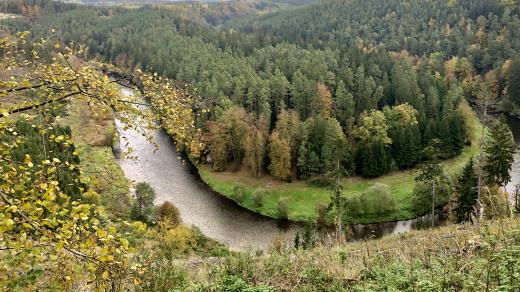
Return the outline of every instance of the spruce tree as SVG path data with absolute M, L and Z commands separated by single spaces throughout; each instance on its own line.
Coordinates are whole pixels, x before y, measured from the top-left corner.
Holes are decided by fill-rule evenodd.
M 471 159 L 464 168 L 462 173 L 457 182 L 456 191 L 459 197 L 458 201 L 458 205 L 456 210 L 457 220 L 459 222 L 469 221 L 471 219 L 471 215 L 477 202 L 478 196 L 477 188 L 478 182 L 478 178 L 475 172 L 474 167 L 473 159 Z
M 456 156 L 460 154 L 462 152 L 464 145 L 464 130 L 462 126 L 463 122 L 463 121 L 460 116 L 456 115 L 453 115 L 449 120 L 449 136 L 452 153 L 452 156 Z
M 485 158 L 486 164 L 484 165 L 484 169 L 486 176 L 486 182 L 489 184 L 496 184 L 499 186 L 503 186 L 508 183 L 511 179 L 510 171 L 514 160 L 515 144 L 513 136 L 511 131 L 505 120 L 501 119 L 493 124 L 489 132 L 489 139 L 485 146 Z
M 390 159 L 389 158 L 384 143 L 380 141 L 379 141 L 377 142 L 376 142 L 372 145 L 375 162 L 374 177 L 380 176 L 385 174 L 389 172 L 391 167 Z

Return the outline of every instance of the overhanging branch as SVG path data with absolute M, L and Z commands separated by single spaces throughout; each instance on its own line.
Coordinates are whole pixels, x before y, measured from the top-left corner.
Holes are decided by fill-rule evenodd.
M 8 111 L 7 110 L 8 115 L 22 112 L 27 111 L 32 109 L 36 109 L 45 105 L 57 102 L 65 99 L 72 96 L 77 95 L 83 93 L 79 91 L 76 91 L 57 98 L 48 100 L 43 102 L 37 103 L 22 107 L 13 109 Z M 0 118 L 7 116 L 7 115 L 0 113 Z

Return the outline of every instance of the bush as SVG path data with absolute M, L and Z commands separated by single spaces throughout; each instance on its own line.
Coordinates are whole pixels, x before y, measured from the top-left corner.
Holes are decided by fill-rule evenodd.
M 328 217 L 328 206 L 326 203 L 320 202 L 315 205 L 316 216 L 317 214 L 316 224 L 319 226 L 324 226 L 328 225 L 329 222 Z
M 181 216 L 180 218 L 180 213 L 176 206 L 171 203 L 167 201 L 166 200 L 157 210 L 157 221 L 163 221 L 165 220 L 172 224 L 175 227 L 182 223 Z
M 101 196 L 97 193 L 93 191 L 90 190 L 82 194 L 83 201 L 88 204 L 92 204 L 99 205 L 101 204 Z
M 236 292 L 242 291 L 253 292 L 272 292 L 277 291 L 273 288 L 268 286 L 261 285 L 257 286 L 251 286 L 247 284 L 244 280 L 237 276 L 227 275 L 220 279 L 215 291 Z
M 509 206 L 508 193 L 503 191 L 497 187 L 484 187 L 483 190 L 482 202 L 483 202 L 485 212 L 485 217 L 488 219 L 494 219 L 503 217 L 507 217 L 510 213 L 511 206 Z
M 174 257 L 175 255 L 187 253 L 192 250 L 196 247 L 200 237 L 198 233 L 187 227 L 182 225 L 176 226 L 178 227 L 173 227 L 166 222 L 160 224 L 162 239 L 160 243 L 161 250 L 165 256 L 170 257 Z
M 109 129 L 105 132 L 104 145 L 108 147 L 113 148 L 115 142 L 116 134 L 115 130 L 113 129 Z
M 288 199 L 287 197 L 283 197 L 279 199 L 277 204 L 277 208 L 279 216 L 279 218 L 283 219 L 287 219 L 288 217 Z
M 233 197 L 236 201 L 240 203 L 244 201 L 245 197 L 245 190 L 243 186 L 241 185 L 235 185 L 233 189 Z
M 148 263 L 149 265 L 139 277 L 142 284 L 139 288 L 143 291 L 183 291 L 189 283 L 189 278 L 185 268 L 177 263 L 175 263 L 173 259 L 150 259 Z
M 265 196 L 266 192 L 264 189 L 260 188 L 259 188 L 255 190 L 252 196 L 253 202 L 254 202 L 254 206 L 257 208 L 261 207 L 263 204 L 263 200 Z
M 382 215 L 395 212 L 397 208 L 394 197 L 391 193 L 389 186 L 384 184 L 377 183 L 366 190 L 360 195 L 355 197 L 347 198 L 346 205 L 348 209 L 347 214 L 352 217 L 357 218 L 367 215 Z
M 396 210 L 396 204 L 393 195 L 391 194 L 389 186 L 384 184 L 377 183 L 370 187 L 362 193 L 361 197 L 361 201 L 364 206 L 364 213 L 369 214 L 385 214 L 393 212 Z

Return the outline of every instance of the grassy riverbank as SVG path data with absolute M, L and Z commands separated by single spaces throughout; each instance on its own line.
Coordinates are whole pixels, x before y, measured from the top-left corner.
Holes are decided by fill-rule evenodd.
M 225 196 L 236 201 L 242 206 L 255 212 L 274 218 L 279 218 L 277 204 L 280 198 L 286 197 L 288 201 L 288 219 L 299 221 L 311 221 L 316 219 L 316 205 L 320 203 L 328 204 L 330 199 L 330 189 L 311 186 L 304 181 L 296 181 L 289 183 L 278 181 L 267 175 L 260 178 L 253 177 L 248 171 L 230 172 L 212 172 L 209 166 L 201 165 L 199 169 L 200 176 L 211 188 Z M 403 171 L 396 171 L 375 179 L 364 179 L 357 177 L 346 178 L 342 181 L 345 197 L 358 195 L 374 184 L 379 183 L 388 185 L 395 200 L 397 208 L 396 212 L 384 216 L 359 218 L 358 223 L 370 223 L 410 219 L 423 214 L 415 214 L 413 206 L 413 191 L 417 169 Z M 472 144 L 464 148 L 462 154 L 457 157 L 443 162 L 443 166 L 449 175 L 457 175 L 468 160 L 473 156 L 478 155 L 479 148 L 478 143 L 481 131 L 480 123 L 471 110 L 466 108 L 467 127 L 471 132 Z M 255 192 L 262 191 L 264 194 L 261 206 L 252 198 Z M 235 195 L 237 186 L 244 191 L 240 198 Z
M 85 180 L 89 180 L 91 186 L 99 195 L 99 197 L 91 198 L 94 202 L 102 205 L 109 209 L 109 213 L 121 217 L 128 216 L 132 200 L 129 189 L 129 184 L 122 170 L 118 164 L 112 152 L 112 145 L 115 141 L 116 134 L 117 132 L 111 115 L 100 115 L 97 110 L 90 111 L 87 105 L 78 100 L 72 100 L 68 109 L 68 115 L 62 122 L 70 126 L 72 130 L 72 137 L 80 157 L 80 164 Z

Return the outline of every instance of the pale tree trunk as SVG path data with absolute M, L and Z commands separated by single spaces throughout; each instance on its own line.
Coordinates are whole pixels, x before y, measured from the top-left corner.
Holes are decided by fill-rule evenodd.
M 338 193 L 336 194 L 338 197 L 337 199 L 339 206 L 337 206 L 337 222 L 339 244 L 343 244 L 343 237 L 342 216 L 342 212 L 343 206 L 341 206 L 341 195 L 339 191 L 340 183 L 340 164 L 338 159 L 337 164 L 336 185 Z
M 478 172 L 477 201 L 478 211 L 478 215 L 477 219 L 479 222 L 483 219 L 484 209 L 481 198 L 482 196 L 482 171 L 483 157 L 484 153 L 483 152 L 485 136 L 485 122 L 487 118 L 487 102 L 485 102 L 483 106 L 482 127 L 482 131 L 479 143 L 480 143 L 479 148 L 479 153 Z
M 435 197 L 436 183 L 435 179 L 433 179 L 432 184 L 432 227 L 436 226 L 435 225 Z

